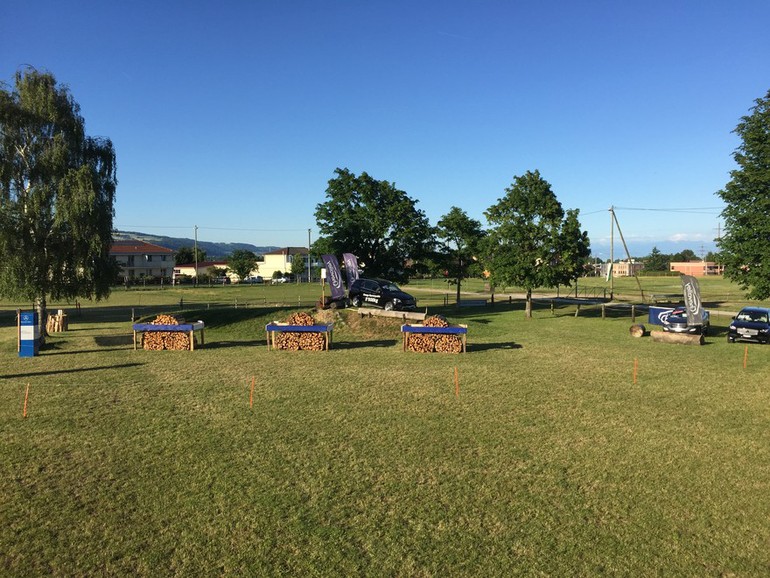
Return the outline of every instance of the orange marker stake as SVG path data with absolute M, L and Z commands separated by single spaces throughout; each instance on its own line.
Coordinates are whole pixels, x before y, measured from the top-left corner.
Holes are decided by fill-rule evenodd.
M 456 366 L 454 369 L 455 390 L 456 399 L 457 398 L 459 398 L 459 376 L 458 369 Z
M 24 401 L 23 412 L 23 418 L 27 418 L 27 410 L 28 400 L 29 388 L 30 386 L 28 382 L 26 389 Z
M 638 359 L 634 357 L 633 377 L 633 384 L 637 384 L 638 364 Z
M 255 384 L 255 376 L 253 376 L 252 379 L 251 383 L 250 396 L 250 408 L 253 407 L 253 395 Z
M 743 367 L 745 370 L 747 366 L 748 354 L 748 345 L 746 345 L 745 348 L 743 363 Z

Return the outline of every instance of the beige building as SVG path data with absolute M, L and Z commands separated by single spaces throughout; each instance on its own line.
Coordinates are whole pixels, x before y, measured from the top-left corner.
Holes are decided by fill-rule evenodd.
M 212 268 L 225 269 L 225 275 L 233 281 L 237 280 L 238 276 L 230 271 L 226 261 L 201 261 L 197 263 L 197 273 L 195 263 L 175 265 L 173 272 L 174 278 L 175 280 L 177 276 L 183 275 L 189 277 L 198 277 L 198 274 L 207 276 Z
M 643 269 L 644 264 L 640 262 L 626 260 L 615 262 L 612 266 L 612 274 L 616 277 L 622 277 L 633 276 L 639 273 Z M 601 275 L 606 277 L 608 273 L 608 268 L 610 267 L 610 263 L 601 263 Z
M 109 255 L 116 259 L 121 268 L 121 277 L 126 281 L 147 278 L 164 278 L 168 279 L 172 277 L 174 265 L 174 251 L 168 248 L 137 240 L 127 240 L 113 241 Z
M 674 271 L 689 275 L 696 277 L 712 275 L 722 275 L 724 272 L 724 266 L 714 262 L 698 261 L 693 261 L 689 262 L 670 262 L 670 271 L 674 272 Z
M 262 276 L 266 280 L 271 279 L 275 271 L 279 271 L 283 274 L 291 273 L 293 258 L 297 255 L 301 255 L 307 262 L 308 249 L 304 247 L 285 247 L 264 254 L 264 262 L 260 263 L 258 275 Z

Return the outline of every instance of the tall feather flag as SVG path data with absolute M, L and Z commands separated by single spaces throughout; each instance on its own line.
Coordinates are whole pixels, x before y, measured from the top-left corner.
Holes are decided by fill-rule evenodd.
M 354 254 L 350 253 L 343 253 L 343 260 L 346 268 L 347 284 L 349 289 L 353 282 L 359 277 L 358 272 L 358 265 L 357 258 Z
M 329 282 L 331 290 L 331 296 L 333 300 L 344 298 L 345 294 L 339 263 L 335 255 L 322 255 L 321 257 L 327 272 L 327 279 Z

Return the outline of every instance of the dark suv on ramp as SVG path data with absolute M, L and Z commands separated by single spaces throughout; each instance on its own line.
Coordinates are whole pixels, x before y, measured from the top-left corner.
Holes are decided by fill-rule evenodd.
M 369 306 L 381 307 L 386 310 L 402 310 L 406 311 L 416 309 L 416 301 L 414 297 L 403 291 L 395 284 L 388 280 L 375 278 L 359 278 L 352 283 L 347 296 L 352 307 Z

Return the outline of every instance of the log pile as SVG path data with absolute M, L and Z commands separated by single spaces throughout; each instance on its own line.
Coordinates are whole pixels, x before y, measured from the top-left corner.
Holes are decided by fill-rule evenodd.
M 423 353 L 437 352 L 446 353 L 462 353 L 462 340 L 458 335 L 448 334 L 411 333 L 407 335 L 407 349 L 411 351 Z M 425 317 L 423 324 L 426 327 L 447 328 L 449 324 L 443 316 L 435 316 Z
M 321 351 L 325 349 L 325 337 L 323 333 L 319 332 L 301 332 L 283 331 L 276 334 L 274 340 L 274 345 L 277 349 L 297 351 L 298 350 L 304 350 Z M 300 312 L 291 315 L 287 321 L 288 325 L 301 326 L 311 326 L 317 324 L 312 316 L 304 312 Z
M 53 315 L 49 314 L 46 323 L 46 329 L 47 333 L 63 332 L 68 330 L 68 320 L 67 315 L 62 313 L 62 314 Z
M 142 345 L 144 350 L 190 350 L 190 337 L 187 332 L 181 331 L 145 331 L 142 336 Z M 155 325 L 180 325 L 179 321 L 174 317 L 169 315 L 161 314 L 156 317 L 150 324 Z

